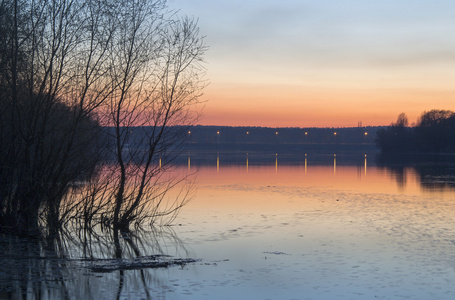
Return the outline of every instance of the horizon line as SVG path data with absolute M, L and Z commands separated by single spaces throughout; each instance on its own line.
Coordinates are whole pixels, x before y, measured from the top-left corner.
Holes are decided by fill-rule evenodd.
M 331 126 L 320 127 L 316 126 L 308 126 L 304 127 L 292 126 L 285 127 L 281 126 L 271 127 L 273 126 L 248 125 L 208 125 L 196 124 L 194 125 L 188 125 L 191 127 L 197 126 L 206 127 L 222 127 L 243 128 L 269 128 L 280 129 L 278 128 L 285 129 L 307 129 L 314 128 L 321 129 L 348 128 L 369 128 L 384 127 L 388 127 L 391 125 L 376 125 L 354 126 L 337 126 L 339 127 Z M 178 126 L 182 126 L 180 125 L 175 125 Z M 407 126 L 410 127 L 414 127 L 412 126 Z

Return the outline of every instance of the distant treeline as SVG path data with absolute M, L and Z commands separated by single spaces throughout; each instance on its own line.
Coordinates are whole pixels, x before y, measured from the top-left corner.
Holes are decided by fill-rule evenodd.
M 361 127 L 339 128 L 281 128 L 259 127 L 243 127 L 211 126 L 193 126 L 188 133 L 188 140 L 190 144 L 198 143 L 205 144 L 229 144 L 233 143 L 242 144 L 374 144 L 374 140 L 378 127 Z
M 455 152 L 455 112 L 448 110 L 433 110 L 423 113 L 418 119 L 416 125 L 412 127 L 408 127 L 408 119 L 405 113 L 401 113 L 398 117 L 396 122 L 385 128 L 378 129 L 376 141 L 377 145 L 383 153 L 424 152 L 430 153 Z
M 327 148 L 339 147 L 356 149 L 365 148 L 375 148 L 375 140 L 376 132 L 382 127 L 361 127 L 339 128 L 281 128 L 259 127 L 240 127 L 218 126 L 198 126 L 187 127 L 185 142 L 187 149 L 192 149 L 245 150 L 274 151 L 279 149 L 283 150 L 307 148 L 319 148 L 323 147 Z M 141 135 L 147 134 L 147 130 L 131 128 L 131 133 L 128 143 L 132 146 L 137 146 L 143 139 Z M 112 132 L 112 129 L 107 128 L 108 132 Z

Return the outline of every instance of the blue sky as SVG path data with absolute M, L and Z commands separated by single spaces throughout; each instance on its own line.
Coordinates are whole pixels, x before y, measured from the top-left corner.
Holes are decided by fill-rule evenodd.
M 216 123 L 216 109 L 228 110 L 228 103 L 235 107 L 241 103 L 254 115 L 254 109 L 260 105 L 262 110 L 257 116 L 244 120 L 232 109 L 231 114 L 234 125 L 250 125 L 287 126 L 306 126 L 315 121 L 315 117 L 307 118 L 308 124 L 294 113 L 306 105 L 313 107 L 316 114 L 323 113 L 323 106 L 333 108 L 325 111 L 331 120 L 326 126 L 338 121 L 341 126 L 358 123 L 356 119 L 365 118 L 364 123 L 389 123 L 401 112 L 407 112 L 411 119 L 415 119 L 422 111 L 434 108 L 455 109 L 455 42 L 455 1 L 442 0 L 364 1 L 353 0 L 291 1 L 249 1 L 167 0 L 170 8 L 180 9 L 180 13 L 198 18 L 201 31 L 206 37 L 206 42 L 210 49 L 206 56 L 207 78 L 211 83 L 207 90 L 206 123 Z M 342 112 L 344 108 L 337 106 L 342 102 L 352 109 L 359 107 L 358 115 L 349 114 L 350 122 Z M 259 116 L 278 109 L 280 114 L 264 123 Z M 414 104 L 406 92 L 419 93 Z M 378 98 L 378 91 L 389 91 L 386 99 Z M 286 106 L 292 113 L 286 117 Z M 376 103 L 379 109 L 372 113 Z M 231 97 L 226 93 L 233 90 Z M 277 108 L 277 100 L 282 108 Z M 320 121 L 318 126 L 325 126 Z

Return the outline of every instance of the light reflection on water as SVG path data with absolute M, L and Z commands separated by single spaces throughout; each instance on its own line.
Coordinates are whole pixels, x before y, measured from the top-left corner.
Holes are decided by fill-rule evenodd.
M 365 156 L 356 164 L 343 164 L 343 156 L 333 155 L 330 162 L 321 165 L 311 164 L 311 158 L 306 155 L 301 164 L 281 164 L 278 155 L 273 164 L 253 164 L 250 156 L 246 156 L 244 164 L 225 164 L 218 155 L 215 165 L 204 164 L 197 172 L 198 196 L 182 212 L 179 219 L 179 236 L 204 261 L 217 263 L 206 267 L 195 266 L 184 273 L 175 274 L 175 299 L 324 299 L 393 299 L 402 297 L 412 299 L 453 299 L 455 294 L 455 191 L 448 181 L 430 179 L 431 174 L 414 167 L 390 168 L 376 165 Z M 432 183 L 425 184 L 425 178 Z
M 82 295 L 97 299 L 117 297 L 121 299 L 372 299 L 455 299 L 455 190 L 452 185 L 453 171 L 449 168 L 437 168 L 427 163 L 420 167 L 395 165 L 386 167 L 375 160 L 373 155 L 362 154 L 352 158 L 342 154 L 312 155 L 301 154 L 297 160 L 274 153 L 261 160 L 254 154 L 243 154 L 234 158 L 218 153 L 204 160 L 196 156 L 187 156 L 175 172 L 185 174 L 194 172 L 198 191 L 194 200 L 184 207 L 172 228 L 142 236 L 136 242 L 140 245 L 142 255 L 164 254 L 203 259 L 197 263 L 165 269 L 138 271 L 124 271 L 120 293 L 119 288 L 120 273 L 116 272 L 106 274 L 92 273 L 79 261 L 63 262 L 66 266 L 57 281 L 42 299 L 58 299 L 63 296 L 76 299 Z M 62 261 L 56 260 L 41 265 L 54 271 L 62 265 Z M 110 258 L 113 254 L 105 249 L 101 257 Z M 5 271 L 0 270 L 0 278 L 4 279 Z M 3 259 L 2 266 L 12 266 Z M 72 257 L 82 257 L 81 252 Z

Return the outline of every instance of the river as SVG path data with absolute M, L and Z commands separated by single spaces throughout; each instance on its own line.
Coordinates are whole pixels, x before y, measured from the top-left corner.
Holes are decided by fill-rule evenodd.
M 143 233 L 137 241 L 144 255 L 165 254 L 180 258 L 195 258 L 197 262 L 161 269 L 130 270 L 101 273 L 88 268 L 82 253 L 70 249 L 72 260 L 66 262 L 62 272 L 58 259 L 44 265 L 49 271 L 43 273 L 48 279 L 28 281 L 25 290 L 31 300 L 38 291 L 43 299 L 59 299 L 62 295 L 77 299 L 279 299 L 455 299 L 455 165 L 450 161 L 386 165 L 373 154 L 301 154 L 291 157 L 282 157 L 278 154 L 263 156 L 243 153 L 233 156 L 218 154 L 202 160 L 190 155 L 177 166 L 174 172 L 192 175 L 196 189 L 193 199 L 182 209 L 173 225 L 164 227 L 157 231 Z M 0 274 L 2 290 L 0 299 L 16 299 L 20 282 L 3 269 Z M 11 265 L 11 257 L 2 258 L 2 265 Z M 59 269 L 58 281 L 53 276 L 52 266 Z M 41 287 L 37 290 L 32 289 L 34 284 Z

